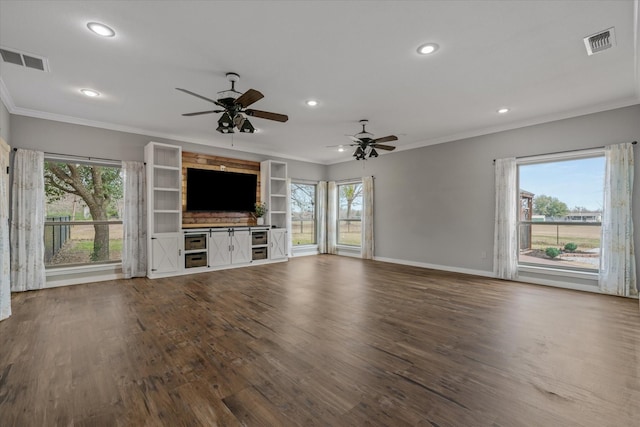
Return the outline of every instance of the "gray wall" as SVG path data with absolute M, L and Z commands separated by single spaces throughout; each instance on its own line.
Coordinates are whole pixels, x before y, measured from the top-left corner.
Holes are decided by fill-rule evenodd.
M 2 99 L 0 99 L 0 137 L 10 144 L 10 115 Z
M 379 257 L 486 272 L 492 272 L 494 208 L 494 174 L 493 159 L 541 154 L 559 151 L 587 148 L 640 140 L 640 104 L 630 107 L 594 114 L 416 149 L 387 154 L 366 162 L 364 170 L 361 162 L 351 161 L 329 166 L 328 174 L 331 180 L 336 180 L 371 175 L 375 176 L 374 210 L 375 220 L 375 256 Z M 640 184 L 634 187 L 634 212 L 640 212 Z M 636 248 L 640 248 L 640 232 L 636 232 L 635 240 Z M 640 161 L 636 161 L 635 176 L 640 176 Z M 636 147 L 636 156 L 640 160 L 640 153 Z M 636 228 L 640 228 L 640 221 L 636 221 Z
M 150 141 L 162 142 L 170 144 L 181 145 L 183 150 L 226 157 L 257 161 L 279 158 L 214 147 L 136 134 L 66 123 L 23 116 L 11 115 L 12 147 L 36 150 L 53 153 L 120 160 L 142 161 L 144 157 L 143 147 Z M 293 177 L 311 180 L 318 180 L 325 179 L 327 167 L 323 165 L 286 159 L 282 159 L 288 163 L 289 175 Z

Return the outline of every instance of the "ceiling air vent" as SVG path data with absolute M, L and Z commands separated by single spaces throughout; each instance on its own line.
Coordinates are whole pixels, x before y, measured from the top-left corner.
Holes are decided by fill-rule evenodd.
M 8 49 L 4 47 L 0 47 L 0 54 L 3 61 L 9 63 L 46 72 L 49 72 L 48 62 L 46 58 L 12 49 Z
M 614 27 L 608 29 L 584 38 L 585 47 L 589 56 L 594 54 L 605 50 L 615 46 L 615 34 Z

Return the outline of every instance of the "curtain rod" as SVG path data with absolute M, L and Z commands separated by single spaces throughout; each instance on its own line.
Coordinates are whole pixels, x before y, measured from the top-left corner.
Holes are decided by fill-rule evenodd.
M 362 179 L 360 178 L 351 178 L 347 179 L 337 180 L 333 181 L 336 183 L 346 183 L 359 181 Z M 375 176 L 371 175 L 370 177 L 375 180 Z
M 516 157 L 516 159 L 526 159 L 526 158 L 542 156 L 568 153 L 586 151 L 592 150 L 603 149 L 607 147 L 608 146 L 601 146 L 597 147 L 587 148 L 582 149 L 578 149 L 562 151 L 547 153 L 532 155 Z M 637 141 L 634 141 L 630 143 L 633 145 L 637 145 Z M 497 159 L 493 159 L 494 164 L 496 160 Z
M 121 160 L 109 159 L 105 158 L 91 157 L 75 155 L 58 153 L 48 152 L 44 152 L 45 157 L 46 156 L 56 156 L 74 158 L 82 160 L 95 161 L 103 161 L 115 163 L 116 162 L 122 162 Z M 18 148 L 13 148 L 14 152 L 18 150 Z

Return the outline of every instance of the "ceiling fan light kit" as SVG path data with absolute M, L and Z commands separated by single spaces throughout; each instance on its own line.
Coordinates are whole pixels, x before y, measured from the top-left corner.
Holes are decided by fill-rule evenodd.
M 349 145 L 357 147 L 356 148 L 352 156 L 357 160 L 366 160 L 367 158 L 377 158 L 379 155 L 376 149 L 380 149 L 388 151 L 393 151 L 395 147 L 388 145 L 383 145 L 380 143 L 394 141 L 398 139 L 396 135 L 391 135 L 384 137 L 373 139 L 374 135 L 366 130 L 366 126 L 369 120 L 364 119 L 359 121 L 362 126 L 362 131 L 354 136 L 349 137 L 355 142 Z
M 281 122 L 285 122 L 289 119 L 287 115 L 258 110 L 246 108 L 264 97 L 262 93 L 254 89 L 250 89 L 243 94 L 235 90 L 235 83 L 239 81 L 240 76 L 236 73 L 227 73 L 226 76 L 231 85 L 230 89 L 218 92 L 218 99 L 214 100 L 182 88 L 175 88 L 178 90 L 191 95 L 215 104 L 223 109 L 182 114 L 185 116 L 194 116 L 215 113 L 223 113 L 218 122 L 217 131 L 224 134 L 235 133 L 234 128 L 243 133 L 254 133 L 257 131 L 246 116 L 254 117 Z

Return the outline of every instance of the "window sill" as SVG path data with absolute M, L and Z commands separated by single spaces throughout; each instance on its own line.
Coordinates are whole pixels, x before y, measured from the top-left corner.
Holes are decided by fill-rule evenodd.
M 107 264 L 78 266 L 60 267 L 50 268 L 45 271 L 46 277 L 46 288 L 83 284 L 111 280 L 119 279 L 123 277 L 122 272 L 122 266 L 121 262 Z
M 581 279 L 598 281 L 599 276 L 599 272 L 594 272 L 578 271 L 534 266 L 526 265 L 518 265 L 518 272 L 531 273 L 543 274 L 553 276 L 568 277 Z

